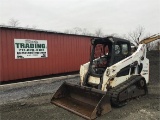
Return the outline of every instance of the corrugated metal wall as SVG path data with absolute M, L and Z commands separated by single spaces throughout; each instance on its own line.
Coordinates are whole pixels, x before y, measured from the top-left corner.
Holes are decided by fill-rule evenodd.
M 5 28 L 0 28 L 0 73 L 1 77 L 0 81 L 4 81 L 13 80 L 32 77 L 47 75 L 61 73 L 70 72 L 79 70 L 80 65 L 88 61 L 89 60 L 90 52 L 90 41 L 91 37 L 73 35 L 59 34 L 48 32 L 41 31 L 25 30 L 21 29 Z M 46 58 L 41 58 L 19 59 L 15 59 L 14 40 L 15 38 L 20 39 L 28 39 L 43 40 L 47 40 L 48 52 L 48 57 Z

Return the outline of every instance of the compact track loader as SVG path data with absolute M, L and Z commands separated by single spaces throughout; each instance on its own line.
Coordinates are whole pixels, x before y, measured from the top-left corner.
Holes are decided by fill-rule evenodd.
M 127 40 L 122 39 L 114 37 L 98 38 L 91 39 L 92 49 L 90 60 L 88 63 L 81 65 L 80 70 L 80 77 L 81 81 L 80 81 L 79 85 L 64 82 L 59 88 L 56 92 L 51 100 L 51 103 L 64 108 L 83 117 L 87 119 L 94 119 L 98 117 L 111 111 L 111 106 L 122 106 L 126 104 L 128 100 L 147 94 L 148 90 L 147 89 L 147 85 L 149 81 L 149 61 L 146 57 L 146 43 L 159 39 L 160 37 L 159 35 L 155 35 L 141 41 L 141 42 L 137 48 L 131 45 L 131 43 Z

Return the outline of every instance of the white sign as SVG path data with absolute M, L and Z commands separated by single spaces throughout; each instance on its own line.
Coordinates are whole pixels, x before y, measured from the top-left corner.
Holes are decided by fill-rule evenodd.
M 44 58 L 48 57 L 47 50 L 47 40 L 39 40 L 23 39 L 14 39 L 15 53 L 15 59 L 31 58 Z

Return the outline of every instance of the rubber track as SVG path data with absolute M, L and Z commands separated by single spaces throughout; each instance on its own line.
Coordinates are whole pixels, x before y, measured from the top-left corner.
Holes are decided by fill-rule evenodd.
M 117 106 L 118 105 L 126 101 L 127 100 L 129 99 L 127 97 L 125 100 L 121 101 L 119 101 L 119 94 L 125 90 L 127 90 L 130 86 L 135 85 L 138 81 L 142 79 L 142 77 L 138 75 L 135 75 L 133 76 L 121 84 L 115 87 L 108 91 L 110 98 L 112 104 Z M 147 91 L 147 87 L 145 83 L 145 94 L 146 94 L 148 90 Z

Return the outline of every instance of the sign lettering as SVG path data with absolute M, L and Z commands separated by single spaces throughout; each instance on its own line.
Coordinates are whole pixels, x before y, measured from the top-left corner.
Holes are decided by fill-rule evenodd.
M 47 40 L 38 40 L 22 39 L 14 39 L 15 53 L 15 59 L 31 58 L 44 58 L 48 57 L 47 50 Z

